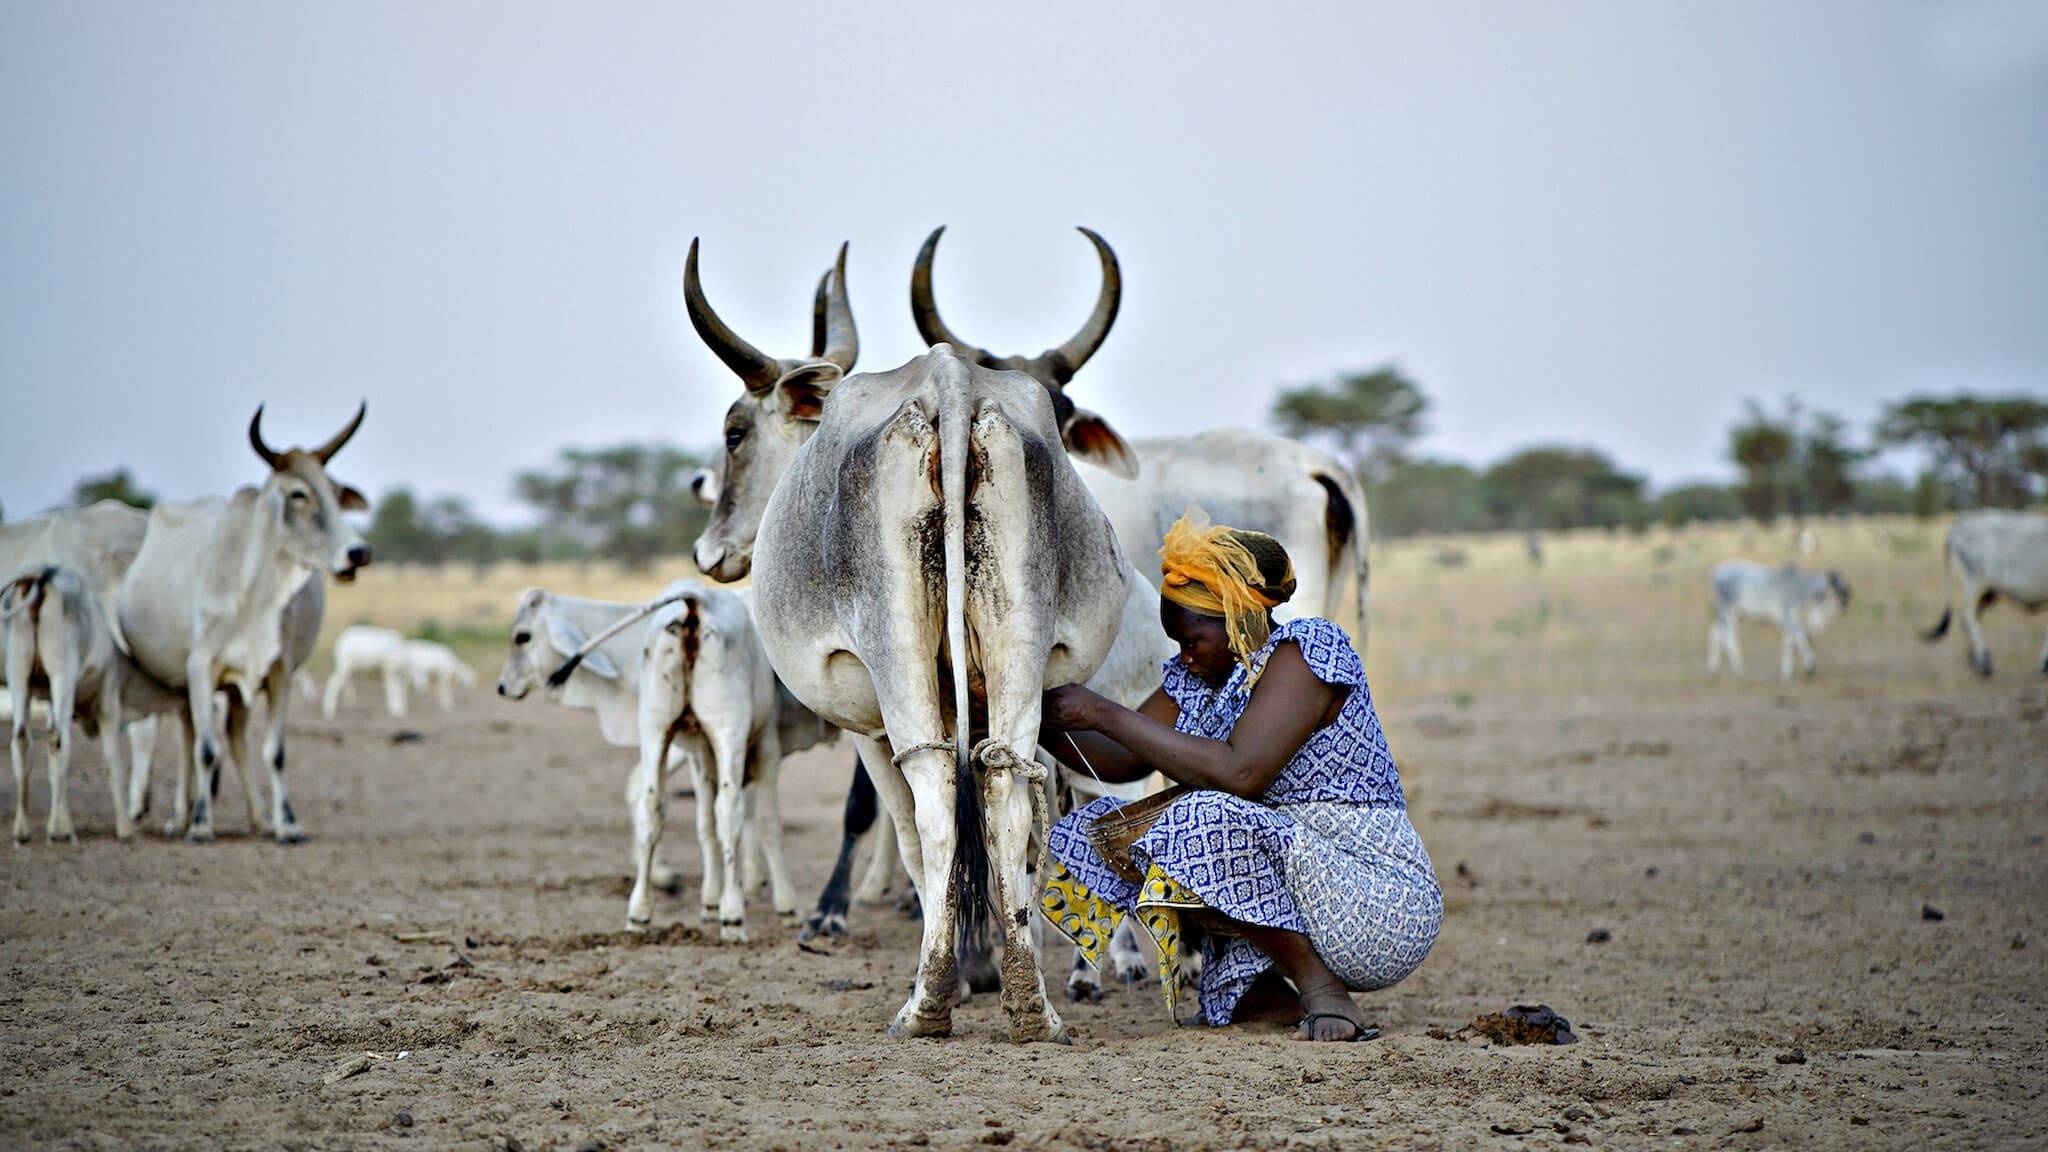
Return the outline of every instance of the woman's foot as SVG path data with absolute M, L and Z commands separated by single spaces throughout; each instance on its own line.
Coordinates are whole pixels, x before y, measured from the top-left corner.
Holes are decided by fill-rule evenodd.
M 1339 987 L 1303 993 L 1299 1002 L 1303 1016 L 1293 1038 L 1300 1041 L 1345 1042 L 1377 1036 L 1377 1030 L 1367 1029 L 1348 993 Z

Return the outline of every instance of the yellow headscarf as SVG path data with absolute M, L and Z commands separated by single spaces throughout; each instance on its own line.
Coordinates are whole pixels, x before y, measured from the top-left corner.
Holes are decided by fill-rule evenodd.
M 1246 665 L 1270 635 L 1268 611 L 1289 599 L 1297 585 L 1289 556 L 1275 538 L 1263 533 L 1212 525 L 1203 511 L 1192 508 L 1169 528 L 1160 551 L 1164 598 L 1196 612 L 1224 618 L 1232 652 Z

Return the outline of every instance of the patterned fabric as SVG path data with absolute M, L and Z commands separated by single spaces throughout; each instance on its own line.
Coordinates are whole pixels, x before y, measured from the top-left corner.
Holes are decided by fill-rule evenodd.
M 1179 707 L 1178 732 L 1226 740 L 1249 703 L 1252 690 L 1273 650 L 1282 642 L 1293 641 L 1313 673 L 1326 683 L 1352 689 L 1336 720 L 1313 734 L 1261 797 L 1269 806 L 1318 801 L 1350 802 L 1405 808 L 1399 777 L 1367 685 L 1363 664 L 1344 631 L 1330 620 L 1300 618 L 1278 626 L 1247 667 L 1239 665 L 1221 688 L 1212 688 L 1174 658 L 1163 665 L 1163 688 Z
M 1172 661 L 1166 666 L 1165 688 L 1181 707 L 1178 731 L 1225 740 L 1249 701 L 1250 688 L 1277 643 L 1293 640 L 1320 680 L 1352 689 L 1335 721 L 1311 735 L 1258 802 L 1215 791 L 1193 791 L 1168 807 L 1132 848 L 1132 858 L 1149 871 L 1147 885 L 1135 885 L 1108 867 L 1088 840 L 1087 825 L 1123 802 L 1108 796 L 1085 805 L 1053 826 L 1049 848 L 1060 863 L 1061 907 L 1145 914 L 1148 905 L 1187 907 L 1186 897 L 1235 921 L 1303 932 L 1332 971 L 1356 991 L 1383 988 L 1403 979 L 1423 961 L 1441 927 L 1442 897 L 1427 854 L 1409 821 L 1395 767 L 1364 681 L 1363 667 L 1343 630 L 1323 619 L 1298 619 L 1279 627 L 1248 669 L 1239 667 L 1222 689 L 1213 690 Z M 1246 938 L 1204 933 L 1201 1008 L 1207 1023 L 1228 1024 L 1239 1000 L 1272 961 Z M 1173 886 L 1179 901 L 1148 899 L 1155 878 Z M 1113 917 L 1089 925 L 1106 941 Z M 1080 942 L 1058 914 L 1051 921 Z M 1178 942 L 1178 916 L 1169 928 Z

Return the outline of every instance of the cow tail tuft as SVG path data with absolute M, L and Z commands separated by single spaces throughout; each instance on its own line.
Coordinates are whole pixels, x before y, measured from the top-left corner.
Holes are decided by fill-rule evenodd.
M 1949 630 L 1953 614 L 1954 590 L 1954 569 L 1956 562 L 1953 534 L 1944 543 L 1943 571 L 1944 611 L 1938 622 L 1929 630 L 1921 635 L 1924 642 L 1933 643 L 1943 638 Z

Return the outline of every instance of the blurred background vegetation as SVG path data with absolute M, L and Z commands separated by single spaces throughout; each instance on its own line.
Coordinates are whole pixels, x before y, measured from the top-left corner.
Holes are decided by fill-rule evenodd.
M 1643 530 L 1652 526 L 1749 519 L 1765 524 L 1849 513 L 1929 517 L 1977 507 L 2023 507 L 2048 497 L 2048 402 L 2024 397 L 1916 394 L 1886 406 L 1868 430 L 1789 398 L 1774 407 L 1752 400 L 1725 436 L 1734 482 L 1687 482 L 1656 490 L 1601 446 L 1535 443 L 1492 462 L 1471 462 L 1418 454 L 1413 448 L 1427 432 L 1431 402 L 1420 385 L 1393 365 L 1282 389 L 1272 408 L 1272 423 L 1280 432 L 1326 447 L 1354 468 L 1368 488 L 1372 535 L 1378 539 L 1493 531 L 1533 533 L 1589 528 Z M 516 474 L 510 490 L 530 514 L 523 525 L 491 525 L 459 497 L 424 495 L 402 486 L 377 494 L 367 535 L 380 564 L 471 565 L 481 572 L 498 563 L 606 560 L 644 571 L 659 558 L 687 554 L 708 515 L 689 492 L 690 478 L 708 456 L 661 442 L 563 449 L 551 466 Z M 111 498 L 146 508 L 155 498 L 125 469 L 79 479 L 71 495 L 76 505 Z M 1910 473 L 1884 464 L 1887 453 L 1919 462 Z

